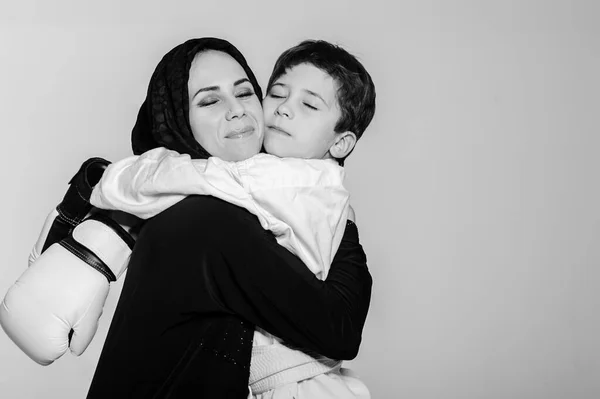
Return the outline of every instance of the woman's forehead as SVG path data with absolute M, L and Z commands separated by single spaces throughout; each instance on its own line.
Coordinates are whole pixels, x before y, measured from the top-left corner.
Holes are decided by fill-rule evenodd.
M 221 51 L 209 50 L 198 53 L 194 58 L 191 64 L 189 74 L 188 87 L 190 92 L 194 92 L 202 88 L 213 86 L 232 86 L 237 81 L 243 78 L 248 78 L 246 73 L 241 65 L 230 55 Z

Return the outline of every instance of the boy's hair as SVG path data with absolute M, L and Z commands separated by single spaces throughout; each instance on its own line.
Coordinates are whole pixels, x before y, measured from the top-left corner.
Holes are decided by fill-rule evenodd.
M 300 64 L 310 64 L 331 76 L 337 84 L 337 93 L 336 97 L 341 112 L 341 116 L 333 130 L 337 133 L 348 131 L 354 132 L 358 141 L 370 123 L 375 113 L 375 87 L 371 77 L 364 67 L 357 58 L 339 46 L 330 43 L 322 40 L 306 40 L 282 53 L 277 60 L 268 83 L 269 90 L 275 81 L 290 69 Z M 338 159 L 339 164 L 343 165 L 344 159 Z

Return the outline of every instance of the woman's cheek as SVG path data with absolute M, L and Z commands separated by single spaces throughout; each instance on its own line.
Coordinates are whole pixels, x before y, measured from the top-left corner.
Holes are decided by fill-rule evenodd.
M 252 104 L 252 112 L 254 116 L 258 123 L 262 124 L 264 119 L 263 110 L 263 108 L 257 98 L 257 100 Z
M 190 122 L 192 133 L 196 140 L 210 153 L 209 148 L 213 147 L 218 139 L 218 133 L 221 127 L 219 122 L 219 118 L 215 117 L 214 113 L 210 112 L 208 113 L 197 109 L 196 112 L 190 113 Z

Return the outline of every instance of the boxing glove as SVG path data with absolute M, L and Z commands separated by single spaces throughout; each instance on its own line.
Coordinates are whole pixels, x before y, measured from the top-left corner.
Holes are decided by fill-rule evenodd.
M 31 265 L 40 254 L 53 244 L 58 242 L 67 237 L 70 232 L 86 217 L 93 208 L 89 200 L 94 186 L 98 183 L 110 162 L 101 158 L 90 158 L 82 164 L 78 171 L 69 182 L 69 187 L 62 201 L 47 216 L 39 237 L 30 254 L 28 264 Z
M 42 365 L 49 365 L 64 354 L 69 347 L 74 355 L 81 355 L 88 346 L 97 330 L 98 324 L 109 290 L 109 283 L 116 280 L 125 270 L 135 241 L 126 223 L 120 224 L 109 216 L 115 214 L 103 212 L 94 212 L 71 231 L 66 238 L 49 246 L 28 268 L 8 291 L 0 307 L 0 324 L 15 344 L 33 360 Z

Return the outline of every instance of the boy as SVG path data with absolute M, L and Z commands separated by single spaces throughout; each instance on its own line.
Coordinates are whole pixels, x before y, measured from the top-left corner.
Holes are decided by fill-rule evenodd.
M 273 232 L 279 243 L 297 255 L 319 278 L 324 279 L 342 237 L 350 211 L 348 193 L 342 185 L 344 176 L 343 163 L 371 121 L 375 110 L 375 89 L 369 74 L 357 60 L 343 49 L 323 41 L 305 41 L 283 53 L 277 61 L 268 84 L 268 93 L 263 102 L 265 126 L 264 148 L 267 153 L 239 162 L 226 162 L 216 158 L 197 160 L 163 148 L 154 149 L 138 157 L 130 157 L 109 166 L 91 195 L 91 203 L 98 208 L 121 210 L 145 219 L 153 216 L 192 194 L 212 195 L 247 209 L 258 217 L 263 227 Z M 340 368 L 340 362 L 321 358 L 317 360 L 302 352 L 290 350 L 274 337 L 264 332 L 256 332 L 250 379 L 253 394 L 269 396 L 273 388 L 308 379 Z M 350 390 L 357 396 L 365 393 L 365 386 Z

